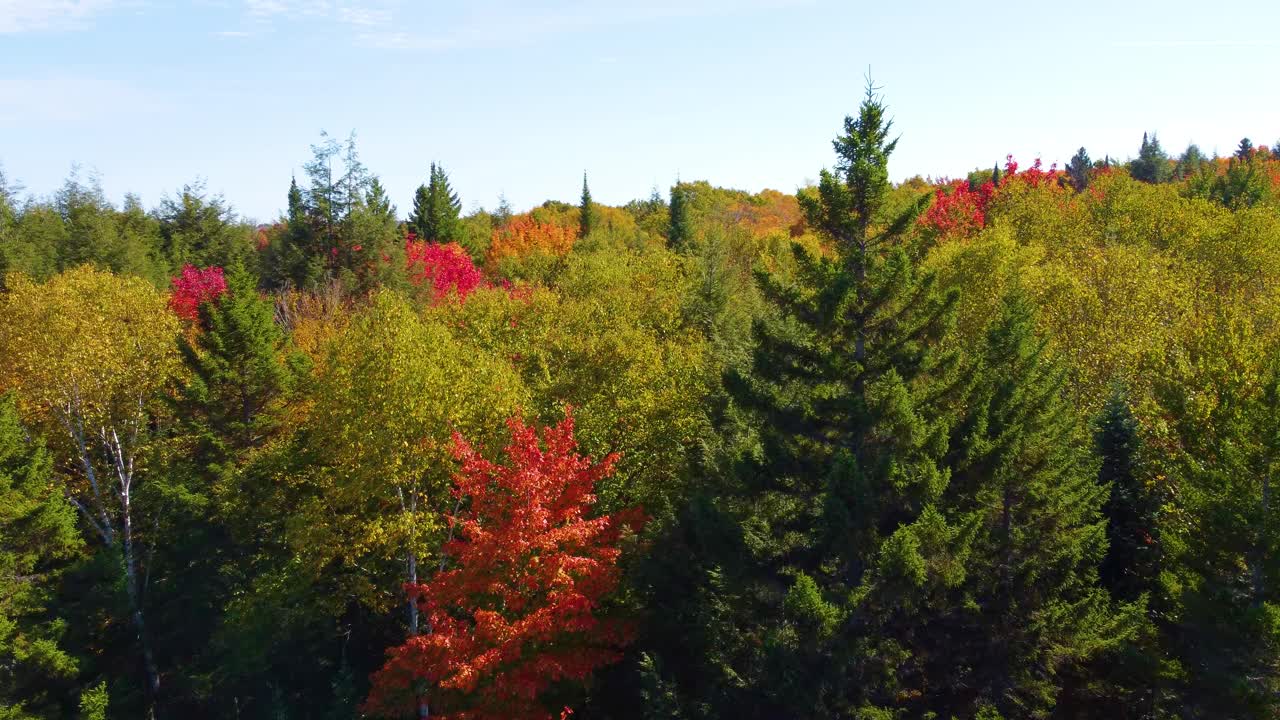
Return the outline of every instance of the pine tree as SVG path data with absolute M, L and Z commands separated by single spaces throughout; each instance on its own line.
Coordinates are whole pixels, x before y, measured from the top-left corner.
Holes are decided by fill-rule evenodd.
M 1240 141 L 1234 156 L 1238 160 L 1243 161 L 1247 161 L 1251 159 L 1254 152 L 1254 147 L 1252 141 L 1246 137 Z
M 430 193 L 426 184 L 420 184 L 416 190 L 414 195 L 413 208 L 408 218 L 407 224 L 408 230 L 414 234 L 418 240 L 424 240 L 429 225 L 430 207 Z
M 991 181 L 994 187 L 999 187 L 1001 180 L 1001 173 L 1000 168 L 998 162 L 993 168 L 991 175 Z
M 1191 178 L 1204 173 L 1207 160 L 1197 145 L 1191 143 L 1179 158 L 1174 170 L 1174 178 L 1181 180 Z
M 1138 157 L 1130 163 L 1130 172 L 1135 179 L 1152 184 L 1165 183 L 1170 177 L 1171 173 L 1169 158 L 1160 145 L 1156 133 L 1144 134 Z
M 1089 173 L 1092 168 L 1092 163 L 1085 148 L 1081 147 L 1072 158 L 1065 168 L 1071 180 L 1074 190 L 1078 193 L 1082 192 L 1087 188 L 1089 180 Z
M 14 396 L 0 394 L 0 668 L 0 717 L 20 719 L 69 716 L 70 707 L 59 706 L 56 689 L 77 675 L 77 662 L 59 643 L 66 624 L 49 621 L 46 614 L 57 580 L 82 545 L 74 509 L 52 484 L 53 463 L 41 443 L 33 441 L 20 423 Z
M 828 238 L 836 257 L 818 257 L 795 245 L 799 276 L 794 285 L 766 275 L 759 278 L 780 319 L 757 327 L 759 345 L 750 374 L 730 373 L 729 389 L 758 435 L 759 449 L 737 457 L 727 509 L 738 516 L 740 539 L 718 542 L 729 554 L 716 557 L 716 567 L 739 567 L 721 588 L 703 586 L 690 591 L 705 604 L 733 608 L 703 653 L 730 667 L 701 671 L 707 677 L 734 675 L 744 686 L 699 688 L 725 706 L 720 712 L 743 717 L 830 716 L 889 701 L 889 683 L 868 682 L 896 674 L 897 656 L 889 647 L 900 639 L 880 609 L 908 601 L 891 578 L 871 583 L 871 573 L 894 546 L 910 545 L 904 534 L 928 534 L 927 547 L 913 545 L 933 562 L 952 552 L 945 523 L 931 507 L 946 487 L 946 471 L 940 466 L 949 426 L 944 399 L 953 378 L 954 359 L 937 348 L 949 325 L 955 298 L 938 290 L 933 278 L 912 264 L 904 238 L 928 196 L 898 215 L 883 216 L 889 185 L 886 161 L 896 146 L 881 98 L 869 87 L 858 116 L 845 118 L 845 133 L 836 139 L 837 172 L 823 171 L 816 192 L 801 199 L 809 225 Z M 753 636 L 756 649 L 743 654 L 732 649 Z
M 1106 507 L 1108 550 L 1100 571 L 1101 582 L 1117 599 L 1132 601 L 1156 590 L 1159 553 L 1157 519 L 1160 500 L 1138 470 L 1139 439 L 1137 422 L 1123 394 L 1118 389 L 1108 401 L 1095 425 L 1094 444 L 1101 462 L 1098 478 L 1101 485 L 1110 489 Z
M 678 182 L 670 189 L 670 219 L 668 233 L 668 247 L 677 250 L 683 250 L 687 248 L 692 238 L 692 225 L 688 207 L 687 189 Z
M 1117 387 L 1093 425 L 1093 446 L 1099 460 L 1098 484 L 1108 491 L 1103 513 L 1107 523 L 1107 551 L 1099 571 L 1099 581 L 1115 601 L 1130 603 L 1147 601 L 1147 614 L 1139 619 L 1136 632 L 1113 647 L 1104 649 L 1089 664 L 1065 671 L 1064 690 L 1055 714 L 1060 717 L 1086 719 L 1105 716 L 1125 720 L 1146 720 L 1165 716 L 1163 712 L 1170 699 L 1170 688 L 1161 666 L 1167 652 L 1161 647 L 1158 620 L 1169 617 L 1169 606 L 1159 588 L 1160 550 L 1158 527 L 1161 498 L 1156 495 L 1156 485 L 1144 470 L 1139 424 L 1131 410 L 1125 392 Z
M 582 193 L 579 209 L 579 218 L 580 222 L 579 235 L 580 238 L 585 238 L 590 235 L 596 224 L 597 218 L 597 210 L 592 200 L 587 181 L 587 176 L 584 171 Z
M 352 290 L 362 295 L 380 287 L 402 289 L 407 288 L 405 244 L 396 216 L 395 209 L 378 179 L 373 177 L 365 196 L 354 207 L 348 217 L 345 230 L 350 246 L 346 265 L 349 269 L 349 283 Z
M 303 192 L 294 177 L 291 182 L 287 198 L 287 211 L 284 231 L 275 237 L 269 253 L 267 280 L 270 287 L 279 288 L 290 286 L 297 288 L 309 287 L 320 279 L 324 272 L 324 258 L 316 232 L 310 217 Z
M 922 706 L 943 716 L 970 717 L 986 706 L 1006 717 L 1042 717 L 1055 707 L 1063 671 L 1082 667 L 1101 651 L 1115 648 L 1134 633 L 1142 621 L 1142 603 L 1115 605 L 1099 580 L 1098 568 L 1106 553 L 1106 524 L 1102 512 L 1107 488 L 1099 482 L 1082 425 L 1063 394 L 1065 371 L 1046 355 L 1046 343 L 1035 336 L 1032 305 L 1018 293 L 1006 298 L 1001 316 L 990 329 L 982 357 L 975 368 L 964 417 L 952 439 L 949 464 L 954 470 L 944 504 L 951 524 L 973 533 L 961 581 L 931 599 L 931 607 L 920 615 L 916 642 L 908 646 L 916 656 Z
M 190 372 L 189 378 L 178 386 L 178 413 L 202 449 L 195 452 L 203 464 L 220 466 L 238 454 L 260 446 L 275 430 L 277 404 L 287 397 L 296 382 L 298 358 L 288 354 L 283 332 L 275 321 L 273 303 L 258 294 L 253 276 L 237 266 L 227 275 L 227 291 L 216 302 L 204 304 L 201 308 L 203 330 L 191 340 L 181 339 L 180 348 Z
M 409 218 L 409 227 L 420 240 L 439 243 L 455 242 L 458 238 L 459 222 L 461 207 L 460 200 L 450 187 L 447 174 L 442 166 L 432 163 L 430 167 L 428 184 L 419 187 L 415 195 L 414 208 Z

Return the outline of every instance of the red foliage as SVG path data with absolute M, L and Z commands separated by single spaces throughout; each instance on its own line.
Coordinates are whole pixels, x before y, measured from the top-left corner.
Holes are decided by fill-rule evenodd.
M 1018 173 L 1018 164 L 1011 155 L 1007 154 L 1005 172 L 1001 179 L 1001 188 L 1011 181 L 1020 181 L 1026 183 L 1032 187 L 1039 187 L 1043 185 L 1056 186 L 1062 174 L 1054 163 L 1047 171 L 1043 169 L 1041 158 L 1037 158 L 1030 169 Z
M 441 244 L 418 241 L 411 233 L 406 241 L 406 257 L 410 282 L 418 286 L 428 286 L 432 291 L 432 303 L 438 303 L 452 295 L 462 299 L 478 288 L 486 285 L 482 273 L 475 265 L 466 250 L 456 243 Z
M 589 518 L 596 482 L 612 473 L 617 455 L 606 456 L 599 464 L 577 453 L 572 416 L 568 414 L 560 424 L 543 430 L 541 444 L 536 432 L 516 417 L 508 421 L 512 439 L 505 450 L 510 463 L 501 466 L 483 459 L 460 435 L 454 435 L 455 453 L 463 465 L 454 478 L 456 496 L 470 500 L 467 510 L 449 521 L 458 534 L 443 549 L 454 565 L 424 584 L 405 586 L 427 620 L 430 630 L 389 651 L 387 664 L 372 677 L 373 688 L 364 708 L 367 713 L 395 716 L 414 710 L 418 695 L 430 701 L 432 716 L 448 720 L 553 720 L 555 716 L 537 703 L 540 694 L 558 680 L 585 680 L 596 668 L 618 660 L 632 633 L 628 624 L 596 614 L 602 599 L 617 587 L 620 536 L 625 528 L 638 528 L 641 514 L 632 512 Z
M 1011 154 L 1006 159 L 1006 164 L 998 185 L 989 180 L 974 190 L 965 179 L 940 183 L 935 190 L 935 198 L 929 209 L 919 218 L 919 224 L 936 232 L 939 239 L 946 239 L 970 237 L 984 228 L 988 218 L 988 209 L 993 198 L 1014 183 L 1021 183 L 1033 188 L 1061 189 L 1061 172 L 1057 170 L 1056 164 L 1045 170 L 1040 159 L 1036 159 L 1030 169 L 1019 172 L 1019 165 Z
M 226 292 L 227 284 L 221 267 L 210 267 L 201 269 L 188 264 L 182 268 L 180 275 L 171 280 L 172 290 L 169 302 L 170 309 L 180 318 L 193 322 L 199 320 L 199 308 L 201 304 L 215 300 Z
M 996 190 L 995 185 L 990 181 L 984 182 L 976 191 L 971 189 L 969 183 L 964 180 L 956 180 L 947 185 L 937 187 L 934 202 L 920 220 L 921 224 L 936 231 L 940 238 L 969 237 L 975 234 L 985 226 L 987 207 Z

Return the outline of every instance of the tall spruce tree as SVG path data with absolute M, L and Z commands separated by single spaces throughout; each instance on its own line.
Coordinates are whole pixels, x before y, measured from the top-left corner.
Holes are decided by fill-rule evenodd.
M 965 565 L 955 584 L 929 598 L 929 606 L 917 615 L 913 640 L 903 645 L 913 653 L 914 702 L 905 703 L 913 716 L 930 710 L 944 717 L 974 717 L 985 710 L 1008 718 L 1045 717 L 1058 701 L 1064 672 L 1082 668 L 1101 651 L 1113 649 L 1134 634 L 1141 622 L 1143 603 L 1116 604 L 1102 585 L 1097 572 L 1107 550 L 1106 523 L 1102 512 L 1108 489 L 1099 482 L 1084 426 L 1064 395 L 1065 370 L 1047 356 L 1045 342 L 1035 336 L 1032 306 L 1017 292 L 1005 300 L 1001 315 L 988 332 L 984 350 L 974 368 L 963 421 L 956 426 L 948 462 L 953 472 L 944 503 L 950 524 L 972 534 Z
M 950 426 L 946 398 L 954 382 L 954 357 L 938 348 L 951 320 L 955 300 L 912 262 L 905 237 L 927 196 L 898 214 L 885 214 L 889 186 L 887 161 L 896 146 L 882 101 L 870 86 L 857 116 L 845 118 L 845 133 L 836 139 L 837 171 L 823 171 L 817 191 L 801 198 L 808 223 L 828 240 L 835 253 L 819 257 L 796 244 L 797 280 L 791 283 L 762 273 L 759 279 L 777 317 L 756 327 L 758 346 L 750 372 L 729 374 L 728 387 L 748 431 L 719 499 L 702 501 L 691 510 L 683 542 L 697 542 L 703 560 L 675 582 L 675 593 L 691 600 L 671 613 L 677 617 L 699 618 L 706 626 L 683 641 L 699 644 L 693 666 L 674 667 L 675 648 L 655 648 L 655 658 L 668 666 L 690 705 L 724 717 L 839 717 L 870 705 L 890 703 L 901 655 L 890 647 L 902 638 L 878 634 L 890 621 L 883 608 L 914 602 L 899 580 L 902 568 L 873 572 L 889 555 L 910 563 L 898 549 L 910 548 L 933 566 L 950 566 L 956 536 L 933 506 L 945 490 L 948 475 L 941 465 Z M 905 538 L 918 531 L 923 542 Z M 677 637 L 677 629 L 655 635 Z
M 1082 192 L 1087 188 L 1089 180 L 1089 174 L 1092 168 L 1092 163 L 1085 148 L 1081 147 L 1066 166 L 1065 170 L 1071 179 L 1072 186 L 1076 193 Z
M 287 207 L 284 231 L 276 235 L 269 250 L 267 285 L 276 289 L 286 287 L 306 288 L 318 281 L 324 275 L 324 260 L 316 230 L 311 221 L 304 195 L 295 178 L 292 178 L 287 197 Z
M 670 218 L 668 228 L 668 247 L 679 251 L 687 248 L 692 238 L 692 223 L 689 213 L 690 209 L 687 194 L 688 190 L 678 182 L 670 188 Z
M 414 207 L 409 218 L 409 227 L 420 240 L 439 243 L 455 242 L 458 238 L 461 202 L 450 186 L 447 174 L 442 166 L 432 162 L 430 167 L 428 184 L 419 187 L 415 194 Z
M 588 185 L 586 172 L 584 170 L 582 193 L 579 208 L 579 218 L 580 222 L 579 233 L 579 238 L 584 238 L 590 235 L 596 224 L 598 212 L 593 202 Z
M 1170 178 L 1172 171 L 1169 158 L 1162 148 L 1155 133 L 1148 134 L 1144 133 L 1138 157 L 1130 163 L 1130 172 L 1134 178 L 1143 182 L 1154 184 L 1166 182 Z

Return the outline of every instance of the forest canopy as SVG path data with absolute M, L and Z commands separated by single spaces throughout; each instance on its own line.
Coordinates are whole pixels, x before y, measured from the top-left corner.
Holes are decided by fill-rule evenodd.
M 579 201 L 466 212 L 444 166 L 427 162 L 411 208 L 397 209 L 351 138 L 320 137 L 301 176 L 281 179 L 281 217 L 254 225 L 198 182 L 146 210 L 134 195 L 113 205 L 94 178 L 74 174 L 50 197 L 26 196 L 0 173 L 0 719 L 437 717 L 458 720 L 585 717 L 624 720 L 747 718 L 1280 718 L 1280 519 L 1270 479 L 1280 463 L 1280 152 L 1244 139 L 1230 157 L 1165 152 L 1156 133 L 1143 134 L 1131 160 L 1095 159 L 1082 147 L 1063 169 L 1009 156 L 960 178 L 889 180 L 899 137 L 884 98 L 872 87 L 836 129 L 831 164 L 811 187 L 753 193 L 686 180 L 616 208 L 593 201 L 587 173 Z

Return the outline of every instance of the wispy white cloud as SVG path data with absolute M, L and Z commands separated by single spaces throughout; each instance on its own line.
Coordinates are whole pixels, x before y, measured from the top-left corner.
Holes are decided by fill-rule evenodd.
M 115 0 L 0 0 L 0 34 L 11 34 L 25 32 L 76 29 L 85 26 L 90 19 L 118 4 Z
M 216 31 L 209 33 L 213 36 L 231 38 L 242 38 L 251 37 L 252 33 L 248 31 L 238 30 L 225 30 L 221 31 Z

